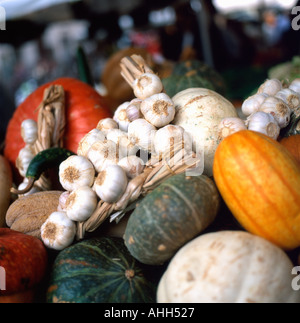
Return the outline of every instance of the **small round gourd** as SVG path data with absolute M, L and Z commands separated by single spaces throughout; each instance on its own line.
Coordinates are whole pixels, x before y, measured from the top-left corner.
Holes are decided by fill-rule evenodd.
M 200 233 L 214 220 L 219 208 L 220 202 L 219 195 L 213 181 L 205 175 L 195 176 L 187 176 L 183 173 L 173 176 L 166 180 L 151 192 L 147 194 L 143 200 L 138 204 L 128 221 L 124 237 L 126 246 L 132 255 L 142 263 L 153 265 L 159 265 L 169 260 L 182 245 L 193 238 Z
M 194 239 L 182 247 L 172 259 L 160 280 L 157 292 L 157 303 L 282 303 L 300 303 L 300 292 L 293 289 L 292 283 L 293 277 L 292 272 L 293 264 L 284 251 L 268 241 L 262 238 L 244 231 L 232 231 L 231 230 L 206 233 Z

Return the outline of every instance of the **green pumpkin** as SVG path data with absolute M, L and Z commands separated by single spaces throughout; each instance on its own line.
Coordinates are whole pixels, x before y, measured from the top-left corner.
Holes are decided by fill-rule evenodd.
M 61 251 L 55 259 L 47 292 L 47 303 L 54 303 L 62 302 L 67 303 L 146 303 L 155 302 L 155 298 L 156 284 L 145 277 L 145 270 L 142 264 L 139 264 L 129 253 L 124 244 L 123 239 L 115 237 L 94 237 L 77 243 Z
M 126 246 L 130 252 L 136 259 L 142 263 L 152 265 L 158 265 L 163 264 L 173 256 L 180 247 L 200 233 L 212 223 L 218 213 L 220 204 L 220 197 L 214 182 L 208 177 L 204 175 L 196 176 L 187 176 L 184 173 L 173 176 L 166 180 L 151 192 L 146 195 L 130 216 L 126 227 L 124 237 Z
M 165 92 L 171 97 L 177 93 L 188 88 L 200 87 L 209 89 L 217 92 L 222 95 L 224 95 L 226 89 L 224 81 L 221 75 L 215 70 L 209 66 L 202 62 L 197 60 L 187 60 L 189 61 L 180 62 L 174 65 L 172 72 L 168 77 L 162 78 L 162 83 L 163 83 Z

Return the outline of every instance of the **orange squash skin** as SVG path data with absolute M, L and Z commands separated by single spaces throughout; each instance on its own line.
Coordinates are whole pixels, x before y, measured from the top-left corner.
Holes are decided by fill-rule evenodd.
M 233 215 L 246 230 L 270 241 L 287 251 L 300 246 L 300 167 L 296 160 L 283 145 L 262 134 L 248 130 L 243 130 L 225 138 L 216 149 L 213 167 L 213 177 L 222 197 Z

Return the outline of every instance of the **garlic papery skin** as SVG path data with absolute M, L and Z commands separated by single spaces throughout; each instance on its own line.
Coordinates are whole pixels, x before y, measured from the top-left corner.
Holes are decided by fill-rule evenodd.
M 97 196 L 95 192 L 91 187 L 87 186 L 81 186 L 70 193 L 66 200 L 64 210 L 67 214 L 68 218 L 74 221 L 79 221 L 79 222 L 87 220 L 92 214 L 96 208 L 98 200 Z
M 185 149 L 189 153 L 192 149 L 192 140 L 191 136 L 187 134 L 181 126 L 169 124 L 157 130 L 155 134 L 154 141 L 154 148 L 155 152 L 160 158 L 163 156 L 167 158 L 171 158 L 175 152 L 181 149 Z
M 77 154 L 85 157 L 87 156 L 87 152 L 93 143 L 98 142 L 96 141 L 101 141 L 105 140 L 105 134 L 101 131 L 99 129 L 95 128 L 88 132 L 80 141 L 78 145 Z
M 246 123 L 248 127 L 248 130 L 250 130 L 262 133 L 274 139 L 276 141 L 278 137 L 280 132 L 280 128 L 278 124 L 273 115 L 265 112 L 259 111 L 251 115 L 247 118 Z
M 276 79 L 267 79 L 263 84 L 262 83 L 258 89 L 257 93 L 265 93 L 271 96 L 273 96 L 279 91 L 282 89 L 282 84 L 280 80 Z
M 289 88 L 285 88 L 281 90 L 274 96 L 282 100 L 288 105 L 291 110 L 292 112 L 300 107 L 300 93 L 298 93 L 294 91 Z
M 129 104 L 126 109 L 127 116 L 129 120 L 129 121 L 133 121 L 142 117 L 140 110 L 140 105 L 142 101 L 141 99 L 136 98 L 132 100 L 131 100 Z
M 62 211 L 57 211 L 50 214 L 50 215 L 41 227 L 41 238 L 46 247 L 57 250 L 62 250 L 67 247 L 71 245 L 74 240 L 76 233 L 76 226 L 75 222 L 68 218 L 67 213 Z
M 142 173 L 144 169 L 145 165 L 143 160 L 139 157 L 135 155 L 131 155 L 129 156 L 124 157 L 119 161 L 118 165 L 122 167 L 126 173 L 127 177 L 130 179 L 131 179 Z
M 140 107 L 142 113 L 145 119 L 149 122 L 154 126 L 158 128 L 162 127 L 170 123 L 174 119 L 175 113 L 175 107 L 173 102 L 171 98 L 167 94 L 163 93 L 158 93 L 160 94 L 155 94 L 143 100 Z
M 156 94 L 160 93 L 163 89 L 163 85 L 161 80 L 156 74 L 148 72 L 149 73 L 144 73 L 135 79 L 132 85 L 133 91 L 135 96 L 138 98 L 143 100 L 155 94 Z
M 117 122 L 119 129 L 123 130 L 123 131 L 127 132 L 128 126 L 130 122 L 130 120 L 128 119 L 126 110 L 128 106 L 130 103 L 131 102 L 127 101 L 118 106 L 114 113 L 113 119 Z
M 63 191 L 59 197 L 58 205 L 57 210 L 58 211 L 65 211 L 66 202 L 71 192 L 67 191 Z
M 245 124 L 245 121 L 240 118 L 236 117 L 230 117 L 222 119 L 218 127 L 219 129 L 219 134 L 218 136 L 219 140 L 223 140 L 226 137 L 234 133 L 242 130 L 246 130 L 247 128 Z
M 295 79 L 290 83 L 289 88 L 290 89 L 298 93 L 300 93 L 300 78 L 297 78 Z
M 96 142 L 92 145 L 88 151 L 87 156 L 90 161 L 93 165 L 97 173 L 103 170 L 107 165 L 116 164 L 117 164 L 119 160 L 119 156 L 117 144 L 111 140 L 110 140 L 105 139 L 105 140 L 100 142 Z
M 146 120 L 142 118 L 141 118 L 131 122 L 128 128 L 128 137 L 131 143 L 143 150 L 147 151 L 147 152 L 151 153 L 154 149 L 153 143 L 155 134 L 157 130 L 156 127 Z
M 246 116 L 248 116 L 252 114 L 253 113 L 258 111 L 260 106 L 266 98 L 269 95 L 265 93 L 257 93 L 253 95 L 244 100 L 241 106 L 242 113 Z
M 118 129 L 119 127 L 117 122 L 112 118 L 104 118 L 99 121 L 96 127 L 99 130 L 106 135 L 109 130 L 114 129 Z
M 128 183 L 128 179 L 126 173 L 122 167 L 118 165 L 109 165 L 104 169 L 100 172 L 98 174 L 95 180 L 93 187 L 96 193 L 102 201 L 109 203 L 113 203 L 119 200 L 125 191 Z
M 38 137 L 38 128 L 37 123 L 35 120 L 29 119 L 25 119 L 21 124 L 21 135 L 23 139 L 26 144 L 33 144 L 36 140 Z
M 260 111 L 272 114 L 277 122 L 280 128 L 283 128 L 287 126 L 290 120 L 291 110 L 286 103 L 282 100 L 278 98 L 273 96 L 268 96 L 261 105 L 259 109 L 259 111 Z
M 16 162 L 16 167 L 18 168 L 19 172 L 22 177 L 25 177 L 26 175 L 27 170 L 30 163 L 34 157 L 35 155 L 32 149 L 31 145 L 27 144 L 21 149 L 20 149 Z
M 85 157 L 77 155 L 71 155 L 60 164 L 59 169 L 59 180 L 63 188 L 68 191 L 72 191 L 76 189 L 81 186 L 92 186 L 95 178 L 95 169 L 92 163 Z

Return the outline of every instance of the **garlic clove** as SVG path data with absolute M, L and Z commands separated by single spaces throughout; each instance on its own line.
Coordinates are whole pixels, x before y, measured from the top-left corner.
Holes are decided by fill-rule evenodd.
M 117 144 L 111 140 L 105 139 L 106 140 L 96 142 L 91 146 L 87 153 L 87 156 L 89 160 L 93 165 L 97 173 L 101 171 L 107 166 L 113 164 L 117 164 L 119 159 L 119 156 Z
M 92 163 L 85 157 L 76 155 L 72 155 L 62 162 L 59 167 L 59 180 L 63 188 L 68 191 L 72 191 L 81 186 L 92 186 L 94 181 L 95 175 L 95 169 Z
M 21 149 L 20 149 L 16 162 L 16 167 L 18 168 L 19 172 L 22 177 L 25 177 L 26 175 L 27 170 L 30 163 L 34 157 L 35 155 L 31 146 L 32 145 L 27 144 Z
M 261 105 L 259 109 L 259 111 L 260 111 L 272 114 L 277 122 L 280 128 L 283 128 L 287 126 L 290 120 L 291 110 L 286 103 L 282 100 L 274 96 L 268 96 Z
M 155 94 L 143 100 L 141 103 L 140 109 L 145 119 L 149 122 L 154 126 L 158 128 L 162 127 L 170 123 L 174 119 L 175 115 L 175 107 L 173 102 L 171 98 L 167 94 L 163 93 L 158 93 L 160 94 Z
M 289 88 L 285 88 L 281 90 L 274 96 L 282 100 L 288 105 L 291 110 L 292 112 L 300 107 L 300 93 L 298 93 L 294 91 Z
M 71 192 L 69 191 L 64 191 L 59 197 L 59 199 L 57 211 L 65 211 L 66 203 L 67 199 L 69 196 Z
M 126 173 L 122 167 L 118 165 L 110 165 L 106 167 L 102 171 L 98 173 L 94 183 L 93 188 L 101 200 L 108 203 L 113 203 L 119 200 L 125 191 L 128 183 L 128 181 Z
M 130 179 L 131 179 L 142 173 L 144 169 L 145 165 L 143 160 L 139 157 L 135 155 L 131 155 L 129 156 L 124 157 L 119 161 L 118 165 L 122 167 L 126 173 L 127 177 Z
M 66 212 L 61 211 L 57 211 L 50 214 L 50 215 L 41 227 L 41 238 L 46 247 L 57 250 L 62 250 L 72 244 L 74 240 L 76 233 L 76 225 L 74 221 L 70 220 L 67 216 Z
M 155 126 L 154 126 L 149 122 L 145 119 L 141 118 L 136 120 L 135 120 L 130 123 L 128 129 L 128 137 L 131 143 L 139 148 L 148 152 L 150 153 L 155 150 L 154 149 L 153 143 L 155 134 L 157 130 Z
M 156 94 L 160 93 L 163 89 L 163 85 L 160 78 L 155 74 L 153 73 L 147 72 L 149 73 L 144 73 L 142 74 L 134 80 L 133 85 L 132 85 L 135 96 L 140 99 L 145 99 L 155 94 Z
M 300 78 L 297 78 L 295 79 L 290 83 L 289 88 L 290 89 L 294 91 L 299 94 L 300 94 Z
M 118 129 L 119 127 L 117 122 L 112 118 L 104 118 L 99 121 L 96 127 L 99 130 L 106 135 L 109 130 L 112 129 Z
M 85 157 L 87 156 L 87 152 L 93 143 L 97 141 L 101 141 L 105 140 L 105 134 L 101 131 L 99 129 L 95 128 L 88 132 L 80 141 L 78 145 L 77 154 Z
M 260 106 L 266 98 L 269 95 L 265 93 L 257 93 L 253 95 L 244 100 L 241 107 L 242 113 L 246 116 L 248 116 L 253 113 L 258 111 Z
M 247 128 L 245 124 L 245 121 L 240 118 L 236 117 L 230 117 L 222 119 L 219 125 L 219 132 L 218 136 L 219 140 L 223 140 L 226 137 L 234 133 L 242 130 L 246 130 Z
M 267 79 L 263 84 L 262 83 L 258 89 L 257 93 L 265 93 L 271 96 L 273 96 L 279 91 L 282 89 L 282 84 L 280 80 L 276 79 Z
M 130 122 L 131 121 L 141 118 L 140 105 L 142 101 L 141 99 L 136 98 L 132 100 L 131 100 L 129 104 L 126 109 L 127 116 Z
M 92 214 L 96 208 L 97 204 L 97 196 L 95 192 L 91 187 L 87 186 L 81 186 L 70 193 L 65 202 L 64 210 L 69 218 L 74 221 L 86 221 Z
M 275 140 L 277 140 L 278 137 L 280 132 L 280 128 L 276 120 L 273 115 L 265 112 L 259 111 L 258 111 L 249 116 L 246 121 L 247 127 L 248 125 L 248 130 L 256 131 L 264 134 Z
M 38 137 L 38 128 L 37 123 L 35 120 L 29 119 L 25 119 L 21 124 L 21 135 L 23 139 L 26 144 L 33 144 L 36 140 Z
M 127 132 L 128 126 L 130 122 L 130 120 L 128 119 L 126 110 L 130 102 L 127 101 L 118 106 L 114 113 L 113 119 L 117 122 L 119 129 L 123 130 L 123 131 Z

